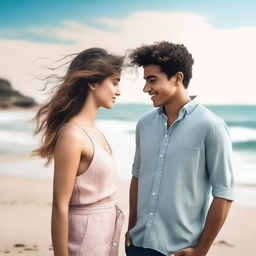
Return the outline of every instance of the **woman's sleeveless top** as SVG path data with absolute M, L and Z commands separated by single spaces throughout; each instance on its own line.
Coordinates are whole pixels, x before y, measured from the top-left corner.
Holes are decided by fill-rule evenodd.
M 74 123 L 84 131 L 90 139 L 93 145 L 94 151 L 92 159 L 90 164 L 86 171 L 80 175 L 76 176 L 76 177 L 72 194 L 70 201 L 70 206 L 77 205 L 101 204 L 108 203 L 114 200 L 114 196 L 116 189 L 116 165 L 114 157 L 113 152 L 109 153 L 96 141 L 89 135 L 87 131 L 72 121 L 68 123 Z M 61 129 L 68 124 L 67 122 Z

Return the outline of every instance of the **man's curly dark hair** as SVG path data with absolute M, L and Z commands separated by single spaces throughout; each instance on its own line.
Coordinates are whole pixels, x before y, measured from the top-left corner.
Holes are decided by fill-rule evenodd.
M 129 55 L 132 64 L 140 66 L 145 66 L 153 64 L 160 66 L 162 72 L 166 74 L 169 79 L 178 72 L 182 72 L 184 76 L 183 80 L 183 84 L 186 89 L 192 76 L 192 66 L 194 62 L 192 56 L 188 51 L 186 47 L 182 44 L 175 44 L 165 41 L 161 42 L 157 42 L 151 45 L 144 45 L 140 47 L 133 50 Z

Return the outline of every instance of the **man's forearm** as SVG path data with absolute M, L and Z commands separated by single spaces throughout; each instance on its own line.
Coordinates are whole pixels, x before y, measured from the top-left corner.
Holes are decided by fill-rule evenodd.
M 213 200 L 209 210 L 208 213 L 204 229 L 201 236 L 198 244 L 195 249 L 199 252 L 199 255 L 206 255 L 213 242 L 221 228 L 224 223 L 229 211 L 232 202 L 225 199 L 219 198 L 217 197 L 213 199 Z
M 129 213 L 129 217 L 128 230 L 129 230 L 136 224 L 137 214 L 137 203 L 138 185 L 138 178 L 137 178 L 133 176 L 131 180 L 130 187 L 130 195 L 129 206 L 130 208 Z

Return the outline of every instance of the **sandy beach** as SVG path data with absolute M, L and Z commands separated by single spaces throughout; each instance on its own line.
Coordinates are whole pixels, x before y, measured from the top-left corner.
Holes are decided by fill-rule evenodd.
M 1 176 L 0 181 L 0 255 L 6 255 L 49 256 L 53 255 L 50 232 L 51 207 L 52 191 L 52 179 L 39 179 L 25 178 L 10 176 Z M 254 246 L 254 241 L 256 234 L 256 209 L 248 209 L 239 207 L 234 204 L 232 208 L 229 216 L 222 230 L 208 254 L 210 256 L 240 256 L 242 255 L 251 256 L 255 255 Z M 128 198 L 129 182 L 122 180 L 118 180 L 118 194 L 117 201 L 128 217 Z M 127 218 L 123 230 L 122 239 L 120 245 L 120 256 L 124 256 L 124 234 L 127 227 Z

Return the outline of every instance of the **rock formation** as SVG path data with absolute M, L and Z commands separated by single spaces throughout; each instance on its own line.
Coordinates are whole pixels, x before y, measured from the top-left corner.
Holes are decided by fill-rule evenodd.
M 20 107 L 26 108 L 35 106 L 36 105 L 37 105 L 36 101 L 33 98 L 22 95 L 19 91 L 13 89 L 9 81 L 0 78 L 0 108 Z

